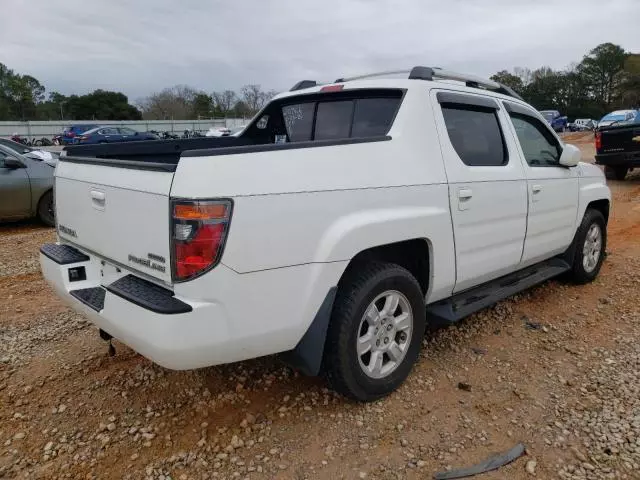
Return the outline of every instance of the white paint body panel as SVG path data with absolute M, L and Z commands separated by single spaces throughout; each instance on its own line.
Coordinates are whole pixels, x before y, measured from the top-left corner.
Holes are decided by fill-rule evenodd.
M 405 98 L 389 133 L 390 141 L 252 153 L 181 158 L 175 174 L 60 162 L 56 172 L 56 199 L 59 224 L 76 231 L 76 238 L 59 231 L 60 243 L 69 243 L 89 255 L 86 281 L 69 283 L 66 268 L 41 255 L 42 271 L 59 295 L 101 327 L 147 357 L 168 368 L 183 369 L 226 363 L 294 349 L 309 327 L 329 290 L 337 285 L 350 260 L 365 249 L 405 240 L 420 239 L 427 243 L 430 252 L 429 289 L 424 298 L 429 303 L 444 299 L 459 291 L 522 268 L 527 259 L 552 257 L 572 236 L 589 201 L 611 198 L 603 176 L 596 167 L 582 164 L 571 171 L 575 189 L 571 191 L 551 178 L 535 178 L 521 158 L 515 136 L 507 134 L 509 119 L 503 110 L 498 111 L 510 158 L 507 166 L 470 168 L 460 161 L 447 136 L 434 88 L 478 94 L 478 90 L 448 83 L 402 80 L 365 80 L 346 83 L 345 88 L 406 88 Z M 222 262 L 202 277 L 173 285 L 170 274 L 169 198 L 173 197 L 200 199 L 231 198 L 235 204 Z M 97 313 L 71 297 L 69 290 L 98 286 L 128 273 L 144 277 L 173 290 L 175 296 L 193 308 L 188 314 L 159 315 L 107 292 L 103 311 Z M 167 272 L 152 271 L 128 262 L 129 253 L 143 259 L 149 252 L 167 258 Z M 529 203 L 530 181 L 543 182 L 550 196 L 536 204 Z M 119 264 L 121 271 L 106 280 L 101 275 L 101 261 Z M 459 208 L 459 190 L 473 193 L 467 208 Z M 105 195 L 104 209 L 94 203 L 94 191 Z M 528 211 L 534 213 L 528 224 L 537 235 L 525 238 Z M 543 233 L 548 222 L 557 227 L 550 236 Z M 507 97 L 485 92 L 499 100 Z
M 469 166 L 463 163 L 450 141 L 436 96 L 439 90 L 433 90 L 431 98 L 449 185 L 449 197 L 455 240 L 457 273 L 455 291 L 461 291 L 516 270 L 521 260 L 525 236 L 527 212 L 527 195 L 522 162 L 512 154 L 505 166 Z M 498 111 L 498 116 L 503 132 L 507 127 L 503 111 Z M 513 142 L 506 138 L 509 151 L 513 151 Z

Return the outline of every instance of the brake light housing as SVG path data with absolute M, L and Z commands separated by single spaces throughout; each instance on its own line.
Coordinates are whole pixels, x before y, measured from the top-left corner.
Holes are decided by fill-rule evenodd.
M 201 200 L 172 199 L 171 206 L 172 276 L 174 282 L 181 282 L 194 279 L 213 269 L 221 259 L 229 228 L 233 204 L 230 199 Z
M 598 132 L 598 130 L 595 134 L 595 146 L 596 150 L 600 150 L 602 147 L 602 143 L 601 132 Z

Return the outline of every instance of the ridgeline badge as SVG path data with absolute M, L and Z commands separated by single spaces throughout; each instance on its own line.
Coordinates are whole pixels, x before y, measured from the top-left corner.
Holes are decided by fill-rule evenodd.
M 165 263 L 166 262 L 165 258 L 159 255 L 149 253 L 147 254 L 148 258 L 147 259 L 141 258 L 131 254 L 128 255 L 128 260 L 139 265 L 164 273 L 166 271 L 166 267 L 155 262 Z

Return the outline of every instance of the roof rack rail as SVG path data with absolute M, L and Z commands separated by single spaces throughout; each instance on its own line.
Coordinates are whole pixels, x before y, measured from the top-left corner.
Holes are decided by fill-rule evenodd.
M 341 83 L 351 81 L 384 76 L 407 74 L 409 79 L 424 80 L 430 81 L 436 79 L 451 80 L 464 82 L 468 87 L 475 88 L 481 88 L 499 93 L 522 100 L 521 96 L 507 86 L 489 79 L 442 69 L 439 67 L 416 66 L 410 69 L 384 71 L 350 77 L 338 78 L 335 83 Z
M 318 83 L 314 80 L 303 80 L 298 82 L 288 91 L 294 91 L 313 87 L 318 85 Z

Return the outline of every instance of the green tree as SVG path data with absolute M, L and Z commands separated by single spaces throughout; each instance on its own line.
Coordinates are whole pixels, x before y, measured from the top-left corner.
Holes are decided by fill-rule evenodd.
M 213 114 L 213 101 L 211 96 L 201 92 L 197 93 L 193 99 L 192 104 L 193 118 L 210 118 Z
M 623 72 L 627 55 L 622 47 L 611 43 L 603 43 L 591 50 L 583 59 L 577 68 L 577 72 L 583 77 L 588 88 L 595 101 L 608 109 L 613 105 L 619 94 L 619 88 L 623 79 Z
M 507 86 L 511 88 L 516 92 L 522 94 L 524 90 L 524 85 L 523 81 L 520 77 L 505 70 L 501 70 L 489 78 L 492 80 Z

